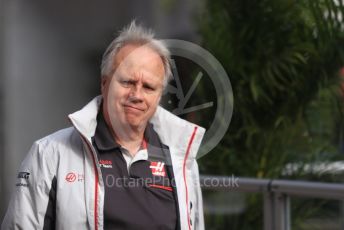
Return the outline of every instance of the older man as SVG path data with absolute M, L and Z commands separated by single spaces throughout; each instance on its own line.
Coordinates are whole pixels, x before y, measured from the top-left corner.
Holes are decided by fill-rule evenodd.
M 59 131 L 40 140 L 36 141 L 21 166 L 14 194 L 2 225 L 2 229 L 204 229 L 202 201 L 196 157 L 205 129 L 177 117 L 158 106 L 163 90 L 171 76 L 169 53 L 163 42 L 156 40 L 151 32 L 133 23 L 125 28 L 109 46 L 103 57 L 101 72 L 101 95 L 94 99 L 81 110 L 69 115 L 73 127 Z

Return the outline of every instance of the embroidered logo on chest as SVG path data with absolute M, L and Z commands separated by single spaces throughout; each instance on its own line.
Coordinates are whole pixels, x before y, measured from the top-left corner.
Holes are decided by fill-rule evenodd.
M 163 178 L 166 174 L 164 165 L 166 164 L 162 162 L 151 162 L 150 167 L 153 175 L 158 176 L 163 176 Z
M 110 160 L 100 160 L 99 163 L 100 167 L 107 168 L 112 168 L 112 161 Z

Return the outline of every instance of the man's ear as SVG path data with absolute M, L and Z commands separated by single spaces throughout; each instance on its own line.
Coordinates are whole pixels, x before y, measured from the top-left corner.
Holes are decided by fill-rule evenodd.
M 108 80 L 108 77 L 106 76 L 101 76 L 101 94 L 104 94 L 106 89 L 106 85 Z

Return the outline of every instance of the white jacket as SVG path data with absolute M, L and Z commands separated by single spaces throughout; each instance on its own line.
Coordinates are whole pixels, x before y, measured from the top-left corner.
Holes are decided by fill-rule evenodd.
M 47 216 L 55 216 L 55 229 L 92 229 L 99 230 L 103 229 L 104 184 L 96 153 L 91 143 L 91 139 L 94 135 L 97 123 L 96 119 L 101 100 L 100 96 L 95 98 L 82 109 L 70 115 L 69 118 L 74 127 L 61 130 L 35 142 L 20 168 L 15 190 L 1 228 L 2 229 L 48 229 L 45 225 L 48 220 Z M 154 129 L 160 137 L 162 143 L 169 146 L 177 191 L 181 229 L 189 230 L 194 229 L 200 230 L 204 229 L 202 197 L 200 188 L 198 166 L 195 159 L 205 131 L 203 128 L 181 119 L 159 106 L 151 121 Z M 47 213 L 48 205 L 52 205 L 51 199 L 55 200 L 53 209 L 55 214 Z

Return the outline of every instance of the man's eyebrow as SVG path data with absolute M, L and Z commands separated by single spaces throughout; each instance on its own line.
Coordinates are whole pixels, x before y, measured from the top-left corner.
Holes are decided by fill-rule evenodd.
M 133 77 L 129 75 L 123 74 L 119 74 L 119 79 L 122 80 L 126 80 L 134 82 L 138 82 L 136 81 L 138 80 Z
M 144 80 L 143 85 L 152 86 L 150 87 L 155 87 L 159 86 L 159 82 L 157 81 L 145 81 Z
M 144 86 L 146 87 L 155 88 L 157 84 L 153 84 L 146 82 L 144 82 L 143 85 Z

